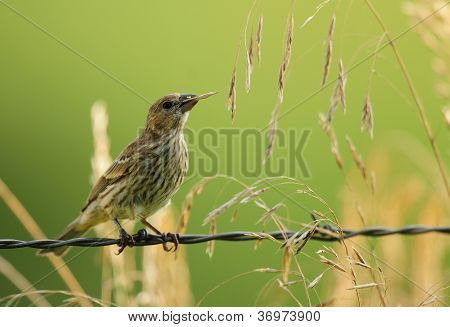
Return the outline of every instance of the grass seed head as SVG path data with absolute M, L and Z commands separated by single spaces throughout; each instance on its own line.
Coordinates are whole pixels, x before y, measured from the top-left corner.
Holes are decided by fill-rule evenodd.
M 349 148 L 354 162 L 361 173 L 362 176 L 365 181 L 368 182 L 368 178 L 366 168 L 361 155 L 357 153 L 357 151 L 350 137 L 347 134 L 346 139 Z
M 213 240 L 209 241 L 208 240 L 206 251 L 207 255 L 211 258 L 212 258 L 214 252 L 215 246 L 215 241 Z M 216 219 L 212 219 L 210 225 L 210 235 L 215 235 L 217 232 L 217 224 Z
M 267 162 L 273 151 L 274 143 L 277 129 L 277 125 L 278 117 L 280 112 L 281 102 L 278 101 L 272 113 L 268 135 L 268 145 L 266 149 L 264 160 L 264 162 Z
M 288 279 L 290 270 L 290 258 L 291 260 L 290 252 L 290 248 L 285 246 L 283 255 L 282 272 L 282 276 L 283 282 L 284 284 L 288 283 Z
M 334 31 L 336 17 L 334 14 L 330 23 L 326 42 L 327 46 L 325 54 L 325 61 L 323 69 L 322 88 L 325 84 L 328 76 L 332 58 L 332 52 L 333 48 L 332 44 L 332 39 Z
M 324 274 L 324 272 L 322 273 L 315 278 L 314 280 L 309 283 L 307 287 L 310 289 L 315 287 L 320 281 L 322 278 Z
M 258 64 L 262 63 L 261 62 L 261 47 L 262 35 L 263 21 L 263 17 L 261 14 L 258 20 L 258 24 L 256 38 L 256 48 Z
M 253 33 L 251 33 L 249 43 L 247 50 L 247 56 L 246 75 L 246 90 L 247 94 L 250 90 L 251 82 L 251 77 L 253 66 Z
M 369 95 L 368 94 L 365 98 L 364 104 L 361 117 L 361 131 L 365 131 L 369 134 L 372 139 L 373 137 L 373 126 L 374 128 L 373 119 L 373 113 Z
M 229 92 L 227 100 L 227 108 L 230 112 L 231 114 L 231 118 L 233 122 L 236 114 L 236 64 L 233 69 L 232 76 L 230 81 Z
M 319 255 L 320 261 L 321 262 L 327 265 L 336 270 L 338 270 L 345 273 L 346 272 L 345 268 L 341 265 L 321 255 Z

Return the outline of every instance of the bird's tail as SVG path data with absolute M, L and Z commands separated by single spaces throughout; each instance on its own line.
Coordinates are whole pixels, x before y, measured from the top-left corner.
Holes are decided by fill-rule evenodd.
M 65 240 L 80 237 L 87 232 L 88 228 L 80 223 L 81 215 L 66 227 L 65 231 L 58 237 L 58 240 Z M 63 256 L 69 249 L 68 245 L 56 248 L 39 250 L 36 255 L 44 256 L 45 255 L 54 254 L 58 256 Z

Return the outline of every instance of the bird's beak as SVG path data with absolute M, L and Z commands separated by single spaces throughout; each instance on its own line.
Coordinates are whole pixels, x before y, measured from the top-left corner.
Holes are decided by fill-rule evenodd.
M 180 97 L 181 105 L 180 107 L 183 113 L 190 111 L 198 102 L 200 100 L 205 99 L 217 93 L 218 92 L 210 92 L 201 95 L 185 94 L 181 94 Z

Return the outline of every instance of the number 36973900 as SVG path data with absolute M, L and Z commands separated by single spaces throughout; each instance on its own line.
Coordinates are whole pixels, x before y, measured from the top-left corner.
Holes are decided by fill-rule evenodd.
M 320 311 L 308 311 L 286 310 L 282 311 L 258 311 L 258 318 L 257 316 L 258 321 L 320 321 Z

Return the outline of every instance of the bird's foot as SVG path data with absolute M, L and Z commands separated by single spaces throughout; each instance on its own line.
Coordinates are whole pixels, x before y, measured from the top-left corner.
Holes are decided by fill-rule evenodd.
M 119 255 L 124 251 L 124 250 L 127 246 L 132 247 L 135 245 L 135 241 L 133 237 L 129 234 L 123 229 L 123 228 L 119 230 L 119 236 L 120 240 L 118 245 L 119 247 L 119 249 L 117 253 L 114 254 Z
M 143 218 L 142 223 L 149 228 L 159 236 L 160 236 L 163 242 L 162 244 L 163 246 L 164 251 L 169 252 L 174 252 L 177 250 L 179 243 L 179 234 L 177 233 L 163 233 L 161 232 L 151 224 Z M 174 244 L 174 246 L 169 248 L 167 245 L 168 241 Z
M 169 252 L 174 252 L 178 249 L 179 241 L 179 236 L 181 236 L 177 233 L 161 233 L 160 235 L 163 241 L 163 243 L 162 243 L 164 251 Z M 170 247 L 167 246 L 167 243 L 170 242 L 174 244 L 174 246 Z

